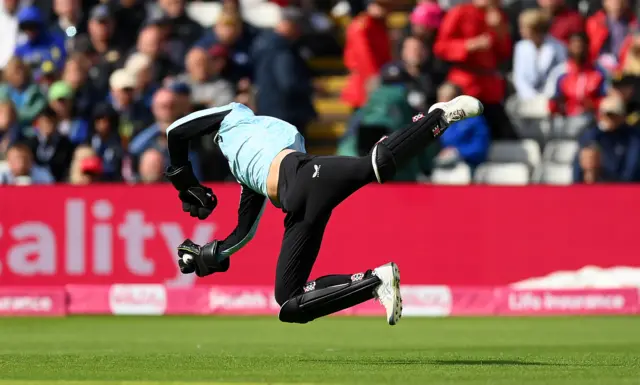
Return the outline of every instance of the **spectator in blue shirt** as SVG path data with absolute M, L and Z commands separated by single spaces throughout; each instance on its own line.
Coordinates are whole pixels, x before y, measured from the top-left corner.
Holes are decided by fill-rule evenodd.
M 465 162 L 473 169 L 486 160 L 488 154 L 490 143 L 490 130 L 486 119 L 482 115 L 471 118 L 450 125 L 441 137 L 440 141 L 442 149 L 436 158 L 436 162 L 441 165 L 451 165 L 459 161 Z M 461 91 L 458 87 L 450 83 L 445 83 L 438 90 L 438 102 L 447 102 L 460 95 Z
M 15 55 L 21 58 L 34 69 L 40 66 L 43 61 L 49 60 L 53 62 L 59 70 L 62 66 L 66 56 L 66 52 L 64 44 L 64 37 L 50 32 L 40 11 L 36 6 L 28 6 L 19 11 L 18 16 L 19 28 L 25 35 L 25 41 L 19 42 L 16 48 Z
M 11 145 L 7 152 L 7 166 L 0 168 L 0 185 L 19 185 L 42 184 L 50 184 L 54 183 L 54 179 L 48 169 L 34 164 L 33 155 L 30 149 L 26 144 L 18 142 Z
M 114 109 L 118 112 L 119 117 L 118 132 L 124 142 L 128 142 L 129 139 L 153 121 L 153 118 L 143 102 L 135 99 L 135 93 L 136 79 L 132 74 L 122 68 L 113 72 L 109 80 L 111 89 L 109 100 Z
M 625 110 L 624 101 L 615 95 L 604 98 L 599 107 L 598 121 L 597 125 L 585 131 L 580 139 L 580 150 L 577 155 L 574 164 L 574 183 L 619 182 L 640 182 L 640 135 L 636 129 L 627 125 L 625 121 Z

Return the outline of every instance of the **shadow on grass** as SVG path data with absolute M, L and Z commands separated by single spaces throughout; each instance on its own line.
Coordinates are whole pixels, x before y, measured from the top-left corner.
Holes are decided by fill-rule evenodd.
M 307 362 L 333 364 L 338 364 L 375 365 L 406 365 L 404 366 L 421 365 L 454 366 L 454 365 L 465 366 L 567 366 L 566 364 L 515 360 L 473 360 L 457 359 L 443 360 L 415 359 L 411 358 L 405 359 L 373 359 L 369 358 L 357 359 L 347 359 L 328 358 L 324 359 L 301 359 L 300 362 Z

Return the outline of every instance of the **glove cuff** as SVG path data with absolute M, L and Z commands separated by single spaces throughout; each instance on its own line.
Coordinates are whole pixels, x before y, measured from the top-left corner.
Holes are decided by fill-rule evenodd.
M 186 164 L 182 166 L 177 168 L 173 166 L 168 167 L 165 174 L 167 178 L 178 191 L 185 191 L 192 187 L 201 185 L 200 183 L 194 174 L 191 163 L 187 162 Z

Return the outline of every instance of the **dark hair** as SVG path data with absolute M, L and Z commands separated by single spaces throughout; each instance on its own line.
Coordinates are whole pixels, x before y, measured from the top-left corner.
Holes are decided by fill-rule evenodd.
M 52 119 L 57 120 L 57 115 L 54 109 L 48 105 L 42 109 L 37 116 L 38 118 L 43 117 L 44 117 Z
M 590 43 L 589 42 L 588 34 L 587 36 L 586 33 L 580 32 L 574 32 L 569 35 L 569 40 L 571 40 L 575 38 L 579 38 L 580 39 L 586 44 Z

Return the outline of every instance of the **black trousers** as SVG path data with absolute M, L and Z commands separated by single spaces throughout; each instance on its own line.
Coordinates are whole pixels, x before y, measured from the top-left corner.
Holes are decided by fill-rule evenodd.
M 281 207 L 286 214 L 285 221 L 285 231 L 276 270 L 275 299 L 281 305 L 289 299 L 306 291 L 345 283 L 358 279 L 371 272 L 324 276 L 310 282 L 308 280 L 322 243 L 324 232 L 334 208 L 360 188 L 375 180 L 371 157 L 315 156 L 297 152 L 285 156 L 280 166 L 278 191 Z M 413 141 L 408 148 L 417 154 L 403 154 L 399 157 L 409 161 L 412 155 L 416 155 L 425 148 L 417 145 L 416 141 L 424 142 L 424 147 L 435 139 L 432 133 L 443 111 L 437 110 L 433 116 L 427 116 L 425 122 L 411 124 L 406 129 L 394 132 L 391 138 L 397 135 L 398 140 Z M 426 131 L 416 133 L 417 129 Z

